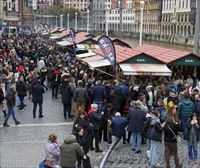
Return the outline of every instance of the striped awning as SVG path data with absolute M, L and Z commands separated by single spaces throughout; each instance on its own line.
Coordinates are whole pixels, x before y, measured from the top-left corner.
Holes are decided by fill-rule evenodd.
M 123 75 L 138 75 L 155 76 L 171 76 L 171 72 L 169 68 L 164 64 L 129 64 L 123 63 L 125 64 L 119 64 L 120 67 L 123 72 Z

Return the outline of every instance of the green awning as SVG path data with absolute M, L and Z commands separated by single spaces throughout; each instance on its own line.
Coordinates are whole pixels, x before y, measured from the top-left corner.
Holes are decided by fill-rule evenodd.
M 192 55 L 189 55 L 174 61 L 168 64 L 169 66 L 173 66 L 177 65 L 182 66 L 200 66 L 200 57 L 196 56 L 191 54 Z

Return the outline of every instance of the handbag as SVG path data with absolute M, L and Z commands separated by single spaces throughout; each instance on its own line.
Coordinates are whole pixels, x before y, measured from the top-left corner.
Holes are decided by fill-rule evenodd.
M 178 143 L 183 143 L 183 139 L 178 135 L 177 136 L 168 124 L 167 126 L 172 133 L 176 139 Z
M 91 166 L 90 159 L 87 155 L 86 158 L 83 158 L 83 168 L 91 168 Z
M 159 141 L 161 141 L 162 133 L 163 132 L 158 132 L 155 128 L 155 123 L 154 126 L 151 130 L 150 128 L 148 132 L 149 138 L 150 140 Z

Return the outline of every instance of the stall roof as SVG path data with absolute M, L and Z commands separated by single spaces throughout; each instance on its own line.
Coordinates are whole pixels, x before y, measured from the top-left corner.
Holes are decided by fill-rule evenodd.
M 62 38 L 70 34 L 69 30 L 65 30 L 59 34 L 52 37 L 50 37 L 50 39 L 54 39 L 54 40 Z
M 53 28 L 51 31 L 50 29 L 50 33 L 54 33 L 58 31 L 59 31 L 60 28 L 58 27 Z
M 150 75 L 157 76 L 171 76 L 171 72 L 168 67 L 164 64 L 148 64 L 148 66 L 145 65 L 147 64 L 131 64 L 121 63 L 123 64 L 119 64 L 119 65 L 122 70 L 124 75 L 143 75 L 152 76 Z
M 124 47 L 132 48 L 128 43 L 124 41 L 117 38 L 111 37 L 109 37 L 115 45 L 126 46 Z M 97 36 L 92 39 L 95 40 L 97 43 L 98 41 L 98 39 L 102 36 Z
M 196 55 L 193 53 L 187 51 L 171 49 L 172 48 L 166 48 L 158 46 L 152 45 L 143 45 L 142 47 L 138 47 L 134 49 L 142 53 L 144 53 L 149 56 L 160 61 L 161 61 L 166 64 L 171 64 L 171 63 L 188 56 L 197 57 L 195 58 L 200 59 L 200 57 Z

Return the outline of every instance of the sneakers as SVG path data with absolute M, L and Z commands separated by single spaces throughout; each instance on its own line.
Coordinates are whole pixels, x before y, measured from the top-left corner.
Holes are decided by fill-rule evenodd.
M 189 162 L 190 162 L 194 159 L 191 158 L 189 158 Z
M 9 127 L 11 126 L 6 123 L 5 124 L 4 122 L 3 127 Z
M 198 163 L 198 160 L 196 159 L 194 159 L 194 163 Z
M 148 151 L 150 150 L 146 151 L 147 157 L 150 158 L 150 151 Z
M 17 121 L 16 120 L 15 125 L 19 125 L 20 123 L 21 122 Z

